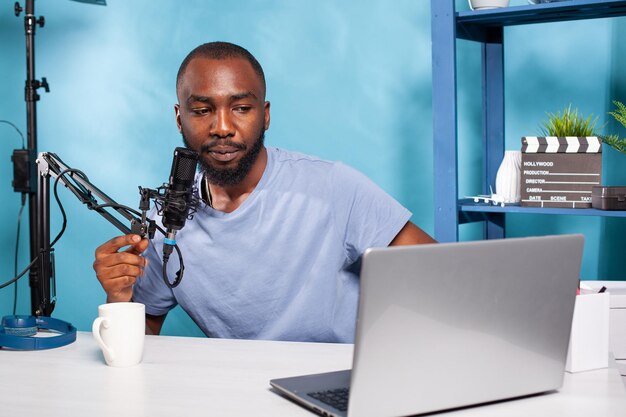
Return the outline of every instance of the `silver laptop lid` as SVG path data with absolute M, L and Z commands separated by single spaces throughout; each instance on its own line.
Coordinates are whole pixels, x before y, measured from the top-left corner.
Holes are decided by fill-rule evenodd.
M 364 253 L 361 276 L 361 290 L 348 416 L 386 416 L 415 414 L 486 402 L 556 389 L 562 383 L 583 246 L 583 235 L 554 236 L 371 249 Z

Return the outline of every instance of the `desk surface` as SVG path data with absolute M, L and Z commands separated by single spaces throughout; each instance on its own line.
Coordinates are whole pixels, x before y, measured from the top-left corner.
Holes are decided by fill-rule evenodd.
M 90 333 L 79 333 L 76 342 L 65 347 L 42 351 L 20 351 L 0 350 L 0 416 L 22 416 L 41 415 L 44 410 L 47 417 L 80 415 L 125 417 L 194 416 L 239 416 L 262 415 L 285 416 L 314 416 L 309 412 L 272 392 L 268 382 L 271 378 L 344 369 L 351 367 L 352 345 L 232 340 L 154 336 L 146 336 L 144 359 L 140 365 L 128 368 L 112 368 L 105 365 L 101 354 Z M 602 370 L 566 375 L 564 386 L 559 392 L 436 415 L 449 416 L 529 416 L 626 416 L 626 391 L 616 370 L 611 368 Z

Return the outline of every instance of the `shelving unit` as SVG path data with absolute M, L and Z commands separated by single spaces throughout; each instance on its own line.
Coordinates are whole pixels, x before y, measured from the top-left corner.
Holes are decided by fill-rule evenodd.
M 476 204 L 466 199 L 459 199 L 458 192 L 456 65 L 456 39 L 465 39 L 481 43 L 482 71 L 482 118 L 483 136 L 482 143 L 483 155 L 482 182 L 483 194 L 495 181 L 495 177 L 504 153 L 504 27 L 509 26 L 563 21 L 626 16 L 626 0 L 577 0 L 474 11 L 455 12 L 455 0 L 431 0 L 433 101 L 433 130 L 435 210 L 435 238 L 441 242 L 458 241 L 458 225 L 467 222 L 484 221 L 484 239 L 504 238 L 505 213 L 563 214 L 591 216 L 626 217 L 626 212 L 605 211 L 590 209 L 555 209 L 512 206 L 500 207 Z

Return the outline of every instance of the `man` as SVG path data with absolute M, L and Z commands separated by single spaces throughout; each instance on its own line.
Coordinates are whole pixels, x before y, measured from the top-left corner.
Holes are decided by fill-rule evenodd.
M 97 248 L 94 270 L 107 295 L 107 302 L 133 301 L 145 303 L 147 331 L 158 335 L 168 310 L 179 304 L 209 337 L 246 338 L 332 342 L 353 342 L 358 294 L 359 257 L 367 247 L 435 242 L 409 220 L 411 214 L 361 174 L 343 164 L 330 162 L 304 155 L 264 146 L 264 133 L 270 126 L 270 103 L 265 100 L 265 79 L 261 66 L 247 50 L 229 43 L 215 42 L 196 47 L 182 62 L 177 78 L 176 123 L 187 147 L 199 152 L 202 169 L 195 179 L 202 200 L 195 215 L 177 235 L 177 243 L 184 257 L 185 275 L 179 286 L 171 290 L 163 283 L 161 258 L 163 237 L 158 235 L 151 243 L 132 234 L 115 238 Z M 168 277 L 172 277 L 177 268 L 170 257 Z

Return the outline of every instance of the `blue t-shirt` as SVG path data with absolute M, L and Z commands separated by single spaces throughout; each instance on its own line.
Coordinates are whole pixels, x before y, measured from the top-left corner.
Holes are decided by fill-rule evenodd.
M 221 212 L 201 203 L 195 215 L 176 236 L 185 266 L 184 276 L 178 288 L 170 289 L 162 282 L 162 255 L 163 237 L 159 232 L 144 254 L 149 263 L 144 276 L 139 278 L 134 286 L 133 299 L 146 305 L 146 314 L 163 315 L 179 303 L 208 337 L 331 342 L 353 342 L 358 298 L 358 271 L 360 256 L 368 247 L 386 247 L 411 217 L 411 213 L 359 172 L 346 165 L 269 147 L 267 166 L 256 188 L 236 210 L 230 213 Z M 179 266 L 175 250 L 168 261 L 168 276 L 171 282 Z M 198 173 L 196 183 L 199 190 L 202 175 Z

